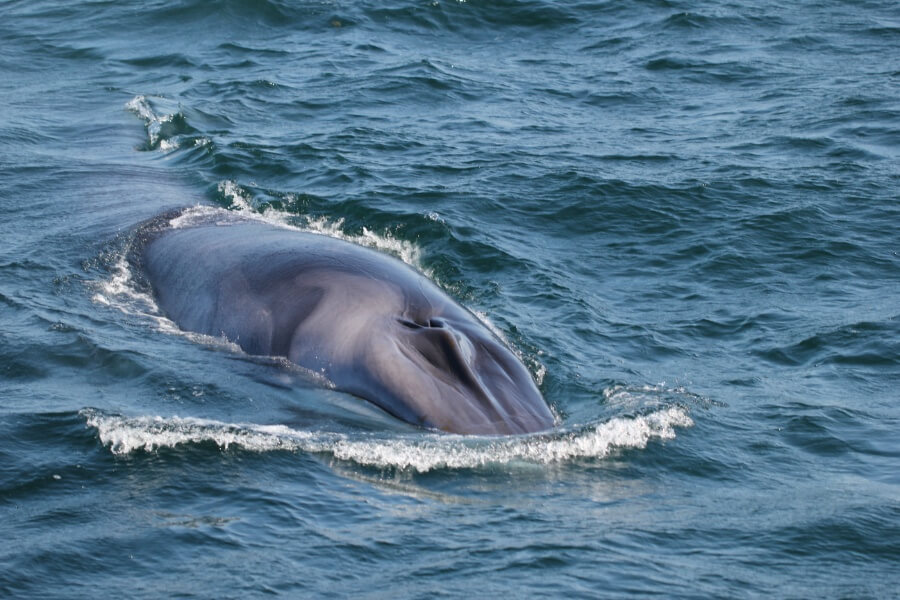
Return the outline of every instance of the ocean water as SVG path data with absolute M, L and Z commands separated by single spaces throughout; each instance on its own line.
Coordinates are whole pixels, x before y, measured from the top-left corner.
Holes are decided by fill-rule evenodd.
M 898 598 L 900 584 L 900 4 L 887 0 L 852 2 L 421 0 L 332 2 L 295 0 L 12 1 L 0 4 L 0 543 L 0 596 L 30 598 L 450 597 Z M 559 420 L 553 432 L 509 438 L 451 436 L 417 429 L 307 378 L 283 360 L 246 356 L 225 340 L 181 333 L 138 284 L 125 258 L 136 224 L 169 208 L 226 209 L 375 247 L 414 265 L 487 323 L 521 356 Z

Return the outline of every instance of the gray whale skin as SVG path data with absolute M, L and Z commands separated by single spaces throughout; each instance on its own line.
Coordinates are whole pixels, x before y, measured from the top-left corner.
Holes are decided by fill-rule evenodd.
M 172 226 L 180 211 L 161 216 L 139 230 L 132 252 L 164 313 L 183 330 L 228 338 L 249 354 L 283 356 L 302 367 L 324 375 L 337 389 L 370 401 L 396 417 L 412 424 L 454 433 L 487 435 L 532 433 L 552 428 L 555 420 L 530 375 L 518 358 L 470 312 L 456 303 L 428 279 L 396 258 L 335 238 L 283 228 L 223 210 L 213 210 L 203 218 L 193 217 L 181 226 Z

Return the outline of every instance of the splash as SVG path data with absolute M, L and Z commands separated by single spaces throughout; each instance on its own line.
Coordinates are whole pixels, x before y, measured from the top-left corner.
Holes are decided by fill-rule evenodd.
M 618 384 L 601 390 L 605 401 L 608 405 L 613 406 L 622 411 L 628 411 L 641 408 L 646 409 L 653 406 L 658 407 L 678 403 L 684 403 L 702 405 L 706 405 L 710 402 L 707 398 L 691 392 L 683 386 L 668 386 L 665 381 L 652 385 L 630 386 Z
M 233 208 L 242 213 L 254 213 L 251 195 L 232 180 L 225 180 L 218 184 L 217 189 L 226 199 L 230 201 Z M 285 224 L 286 220 L 285 216 L 277 211 L 265 211 L 269 213 L 269 220 L 277 221 L 280 224 Z M 267 215 L 263 213 L 264 218 Z
M 363 226 L 361 234 L 349 234 L 344 229 L 344 218 L 332 219 L 323 216 L 293 215 L 271 207 L 266 207 L 260 211 L 255 210 L 251 193 L 232 180 L 226 180 L 218 183 L 218 190 L 238 213 L 249 218 L 255 218 L 282 227 L 304 232 L 325 235 L 381 251 L 392 255 L 423 272 L 433 279 L 433 275 L 421 262 L 421 250 L 413 243 L 395 238 L 389 233 L 378 233 Z
M 470 469 L 493 465 L 564 463 L 580 459 L 602 459 L 620 449 L 643 449 L 652 439 L 674 439 L 677 427 L 691 427 L 694 423 L 684 407 L 672 406 L 644 415 L 615 418 L 568 432 L 505 438 L 486 438 L 428 433 L 387 438 L 372 434 L 351 434 L 295 430 L 283 425 L 231 424 L 207 419 L 151 416 L 128 417 L 87 409 L 80 411 L 87 425 L 95 429 L 102 444 L 118 455 L 212 442 L 224 451 L 234 446 L 255 452 L 286 451 L 328 455 L 339 461 L 351 462 L 363 466 L 423 473 L 440 469 Z
M 140 312 L 152 311 L 156 313 L 156 303 L 150 295 L 140 290 L 135 283 L 130 267 L 124 252 L 117 257 L 115 262 L 112 266 L 109 278 L 97 282 L 96 286 L 97 290 L 92 297 L 93 301 L 99 304 L 116 307 L 125 312 L 134 312 L 125 309 L 128 307 L 140 307 Z
M 158 149 L 164 152 L 168 152 L 178 149 L 179 143 L 174 139 L 170 138 L 165 131 L 166 125 L 171 123 L 180 116 L 178 112 L 160 116 L 155 112 L 147 98 L 141 94 L 126 103 L 126 108 L 144 120 L 148 136 L 148 145 L 150 149 Z

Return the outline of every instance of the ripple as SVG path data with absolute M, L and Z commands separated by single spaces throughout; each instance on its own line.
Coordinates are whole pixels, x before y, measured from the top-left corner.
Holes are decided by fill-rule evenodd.
M 792 344 L 771 347 L 757 352 L 760 357 L 777 364 L 787 366 L 796 366 L 814 364 L 834 364 L 852 366 L 879 367 L 890 367 L 900 365 L 900 329 L 898 316 L 883 322 L 862 322 L 844 325 L 830 330 L 820 332 Z

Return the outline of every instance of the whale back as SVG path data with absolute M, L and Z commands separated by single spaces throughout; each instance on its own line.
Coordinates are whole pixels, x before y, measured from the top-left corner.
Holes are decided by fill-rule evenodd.
M 162 311 L 183 330 L 228 338 L 249 354 L 282 356 L 329 379 L 336 388 L 371 401 L 388 412 L 411 423 L 457 433 L 498 434 L 539 431 L 553 427 L 553 417 L 524 365 L 481 322 L 424 276 L 395 258 L 331 237 L 283 228 L 223 212 L 220 218 L 178 227 L 157 225 L 142 235 L 137 258 Z

